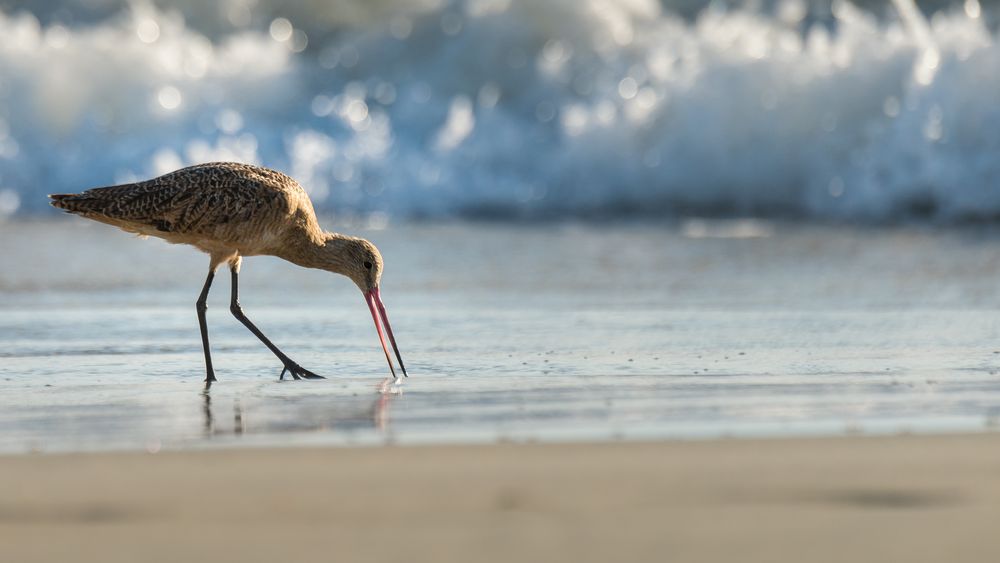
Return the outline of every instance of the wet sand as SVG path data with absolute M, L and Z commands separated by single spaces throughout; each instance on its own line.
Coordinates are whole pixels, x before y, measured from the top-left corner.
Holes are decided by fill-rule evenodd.
M 993 434 L 967 435 L 591 444 L 215 450 L 149 454 L 124 453 L 0 456 L 0 558 L 4 561 L 435 561 L 704 561 L 789 562 L 896 561 L 1000 561 L 996 524 L 1000 519 L 1000 436 Z

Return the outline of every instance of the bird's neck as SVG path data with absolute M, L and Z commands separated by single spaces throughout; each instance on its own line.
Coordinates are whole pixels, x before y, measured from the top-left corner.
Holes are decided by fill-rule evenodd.
M 277 256 L 303 267 L 319 269 L 344 274 L 347 270 L 344 246 L 351 238 L 341 234 L 319 230 L 312 232 L 303 231 L 295 234 L 284 244 Z

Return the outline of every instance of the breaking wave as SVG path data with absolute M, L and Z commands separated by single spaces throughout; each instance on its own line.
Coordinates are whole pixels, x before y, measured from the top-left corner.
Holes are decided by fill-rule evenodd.
M 912 218 L 951 221 L 1000 217 L 1000 50 L 987 13 L 976 0 L 968 0 L 926 17 L 908 0 L 876 14 L 839 0 L 821 15 L 801 0 L 779 0 L 765 9 L 726 9 L 715 4 L 683 15 L 654 0 L 426 0 L 303 2 L 286 9 L 278 2 L 230 0 L 216 3 L 184 2 L 163 9 L 149 3 L 113 4 L 100 13 L 75 13 L 56 1 L 0 14 L 0 214 L 44 212 L 45 194 L 129 181 L 199 162 L 228 159 L 259 163 L 286 171 L 305 185 L 320 210 L 405 217 L 495 216 L 522 217 L 719 214 L 876 221 Z

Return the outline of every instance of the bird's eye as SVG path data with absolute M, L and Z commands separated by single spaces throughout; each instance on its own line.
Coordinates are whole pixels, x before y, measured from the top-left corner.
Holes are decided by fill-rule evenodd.
M 371 262 L 367 261 L 363 262 L 364 269 L 371 270 L 373 266 L 373 265 Z

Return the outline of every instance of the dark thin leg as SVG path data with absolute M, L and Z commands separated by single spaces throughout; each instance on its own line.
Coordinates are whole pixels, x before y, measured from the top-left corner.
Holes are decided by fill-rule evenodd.
M 207 299 L 211 285 L 215 274 L 213 269 L 208 275 L 196 305 L 204 352 L 206 368 L 206 382 L 209 384 L 216 380 L 214 373 L 210 350 L 207 324 L 206 319 Z
M 290 373 L 295 380 L 303 378 L 310 379 L 323 379 L 323 377 L 303 368 L 294 362 L 271 342 L 245 315 L 238 300 L 238 273 L 235 268 L 231 268 L 231 299 L 230 312 L 243 324 L 282 361 L 284 367 L 279 377 L 282 381 L 286 371 Z

